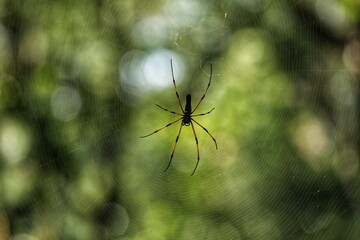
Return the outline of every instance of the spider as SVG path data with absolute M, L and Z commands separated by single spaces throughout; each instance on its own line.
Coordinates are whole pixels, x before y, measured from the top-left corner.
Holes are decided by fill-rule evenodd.
M 174 88 L 178 101 L 182 113 L 175 112 L 167 109 L 157 104 L 155 105 L 165 111 L 169 112 L 176 115 L 181 116 L 181 117 L 174 121 L 161 128 L 156 130 L 150 134 L 140 137 L 145 138 L 162 130 L 168 127 L 181 120 L 182 122 L 177 136 L 175 142 L 169 162 L 164 172 L 168 170 L 171 164 L 173 158 L 177 143 L 179 139 L 181 132 L 183 126 L 190 126 L 191 124 L 192 129 L 195 139 L 197 150 L 197 160 L 196 165 L 191 175 L 192 176 L 195 172 L 199 163 L 200 159 L 198 141 L 193 122 L 202 128 L 213 140 L 217 150 L 217 143 L 215 139 L 205 127 L 192 118 L 194 117 L 206 115 L 211 113 L 215 108 L 213 108 L 209 111 L 205 113 L 198 114 L 192 115 L 196 110 L 204 98 L 210 86 L 212 77 L 212 64 L 210 64 L 210 77 L 209 82 L 205 91 L 203 95 L 193 110 L 192 111 L 191 104 L 191 94 L 187 94 L 186 97 L 185 112 L 182 106 L 181 101 L 177 89 L 174 76 L 172 60 L 171 58 L 170 62 L 173 82 Z

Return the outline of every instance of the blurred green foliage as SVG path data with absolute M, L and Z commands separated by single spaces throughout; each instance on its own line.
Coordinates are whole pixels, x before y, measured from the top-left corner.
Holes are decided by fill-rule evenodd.
M 0 239 L 26 240 L 61 239 L 360 239 L 359 206 L 360 202 L 359 155 L 360 143 L 359 116 L 360 38 L 359 33 L 360 5 L 358 0 L 291 0 L 157 1 L 110 0 L 44 1 L 0 0 Z M 194 106 L 205 90 L 210 74 L 209 63 L 213 65 L 212 85 L 197 112 L 205 112 L 216 106 L 215 112 L 197 119 L 217 138 L 219 150 L 215 150 L 212 140 L 201 128 L 197 128 L 201 160 L 195 176 L 189 177 L 196 162 L 196 146 L 192 130 L 184 127 L 170 169 L 164 173 L 180 125 L 172 126 L 146 139 L 138 138 L 175 120 L 175 116 L 153 107 L 157 104 L 180 112 L 172 84 L 170 58 L 174 63 L 174 72 L 183 106 L 186 94 L 192 93 Z

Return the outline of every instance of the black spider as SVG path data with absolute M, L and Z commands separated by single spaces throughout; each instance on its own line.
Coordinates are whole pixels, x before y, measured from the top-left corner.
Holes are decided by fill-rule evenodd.
M 216 108 L 214 108 L 209 111 L 205 113 L 197 114 L 193 115 L 193 114 L 200 104 L 204 98 L 210 86 L 212 77 L 212 64 L 210 64 L 210 79 L 204 94 L 201 98 L 198 103 L 192 111 L 191 104 L 191 94 L 187 94 L 186 99 L 185 111 L 183 109 L 179 95 L 177 91 L 173 70 L 172 60 L 170 60 L 172 75 L 175 91 L 182 114 L 164 108 L 157 104 L 155 105 L 162 109 L 173 114 L 181 116 L 180 118 L 153 132 L 147 135 L 140 137 L 143 138 L 147 137 L 160 131 L 165 128 L 166 128 L 179 121 L 182 120 L 182 124 L 180 126 L 179 132 L 176 138 L 174 147 L 173 148 L 169 163 L 164 172 L 167 171 L 171 164 L 172 158 L 173 158 L 177 143 L 181 132 L 182 126 L 187 126 L 191 125 L 194 135 L 196 143 L 197 149 L 197 162 L 195 167 L 191 175 L 192 176 L 195 172 L 197 168 L 200 158 L 199 153 L 199 149 L 197 136 L 194 128 L 193 121 L 204 130 L 205 130 L 208 135 L 212 138 L 215 144 L 217 150 L 217 144 L 215 138 L 210 134 L 208 130 L 195 120 L 194 121 L 193 117 L 202 116 L 210 113 Z

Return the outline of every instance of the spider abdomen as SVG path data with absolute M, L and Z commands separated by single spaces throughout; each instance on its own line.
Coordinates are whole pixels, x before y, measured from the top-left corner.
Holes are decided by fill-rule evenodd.
M 192 110 L 191 107 L 191 94 L 187 94 L 186 98 L 185 113 L 186 114 L 188 113 L 190 115 Z
M 191 110 L 192 112 L 191 105 L 191 94 L 187 94 L 186 97 L 186 102 L 185 109 L 183 117 L 183 125 L 188 126 L 190 125 L 191 119 Z

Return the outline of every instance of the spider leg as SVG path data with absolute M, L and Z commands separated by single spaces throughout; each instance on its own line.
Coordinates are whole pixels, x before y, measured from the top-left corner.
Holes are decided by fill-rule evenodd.
M 157 104 L 156 105 L 156 106 L 164 110 L 173 114 L 174 114 L 178 115 L 183 116 L 183 114 L 178 113 L 164 108 Z
M 210 133 L 208 130 L 195 120 L 191 118 L 192 122 L 193 121 L 197 124 L 204 130 L 208 133 L 208 135 L 212 138 L 215 143 L 216 147 L 217 150 L 218 148 L 217 143 L 215 139 Z
M 170 60 L 171 66 L 172 75 L 173 83 L 174 87 L 178 101 L 178 102 L 183 113 L 184 113 L 184 112 L 181 102 L 179 95 L 177 91 L 177 89 L 174 76 L 173 68 L 172 59 Z
M 201 116 L 206 115 L 211 113 L 215 108 L 214 108 L 209 111 L 205 113 L 198 114 L 194 115 L 192 115 L 192 117 L 199 116 Z
M 195 112 L 195 111 L 198 107 L 204 98 L 210 86 L 212 78 L 212 64 L 210 64 L 210 77 L 209 82 L 205 91 L 205 92 L 201 98 L 198 103 L 195 107 L 191 113 Z
M 168 127 L 182 119 L 184 118 L 182 117 L 172 122 L 161 128 L 156 130 L 153 132 L 147 135 L 143 136 L 139 137 L 141 138 L 144 138 L 156 133 L 167 127 Z
M 179 139 L 183 124 L 181 124 L 178 135 L 177 135 L 174 146 L 172 152 L 169 162 L 165 170 L 163 171 L 165 172 L 167 171 L 171 164 L 174 154 L 177 144 L 177 143 Z
M 197 149 L 197 162 L 195 167 L 191 175 L 192 177 L 195 172 L 199 163 L 200 158 L 199 153 L 199 149 L 197 136 L 195 131 L 194 126 L 192 122 L 193 121 L 190 121 L 194 135 L 196 143 Z

